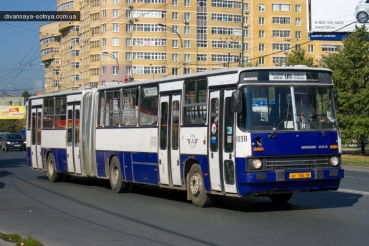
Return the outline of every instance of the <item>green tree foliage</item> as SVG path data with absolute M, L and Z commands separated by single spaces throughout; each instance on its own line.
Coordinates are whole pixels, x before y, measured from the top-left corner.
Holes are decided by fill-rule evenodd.
M 28 101 L 28 100 L 31 95 L 27 90 L 25 91 L 20 95 L 25 98 L 24 99 L 25 102 Z
M 287 59 L 286 64 L 287 66 L 294 65 L 305 65 L 309 67 L 313 67 L 314 65 L 314 59 L 306 53 L 306 50 L 302 48 L 302 49 L 295 50 L 291 50 L 291 51 L 287 53 Z
M 0 120 L 0 132 L 4 132 L 19 133 L 21 128 L 25 129 L 26 127 L 26 120 L 24 119 L 19 119 L 7 120 L 4 119 Z
M 349 144 L 353 142 L 361 143 L 361 154 L 365 154 L 365 142 L 369 136 L 369 38 L 369 33 L 364 25 L 361 27 L 356 27 L 355 31 L 342 41 L 344 46 L 338 48 L 338 52 L 327 55 L 322 57 L 322 65 L 333 70 L 333 78 L 338 96 L 338 112 L 337 116 L 342 138 L 344 144 Z

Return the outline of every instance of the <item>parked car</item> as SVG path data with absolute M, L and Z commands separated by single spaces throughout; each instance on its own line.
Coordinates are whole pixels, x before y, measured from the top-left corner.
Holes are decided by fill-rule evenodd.
M 22 136 L 21 134 L 16 133 L 12 133 L 10 134 L 6 134 L 1 141 L 1 147 L 3 151 L 5 151 L 17 149 L 22 150 L 26 150 L 26 147 L 25 140 Z
M 361 0 L 357 6 L 356 7 L 355 16 L 358 22 L 361 23 L 367 23 L 369 18 L 369 0 Z

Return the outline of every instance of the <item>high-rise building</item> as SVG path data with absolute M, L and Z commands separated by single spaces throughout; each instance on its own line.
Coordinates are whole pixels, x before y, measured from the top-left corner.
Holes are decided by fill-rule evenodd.
M 314 57 L 320 57 L 320 50 L 314 47 L 318 42 L 309 41 L 308 32 L 308 5 L 306 0 L 159 0 L 57 0 L 57 10 L 80 11 L 81 15 L 80 21 L 50 23 L 40 27 L 40 33 L 42 61 L 45 65 L 45 85 L 47 93 L 51 92 L 99 86 L 103 84 L 142 80 L 232 67 L 252 65 L 265 66 L 282 65 L 286 60 L 286 52 L 292 49 L 304 48 Z

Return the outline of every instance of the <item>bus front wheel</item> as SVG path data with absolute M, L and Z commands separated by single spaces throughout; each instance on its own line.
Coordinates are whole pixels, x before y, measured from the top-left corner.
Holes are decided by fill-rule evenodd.
M 198 164 L 194 164 L 191 168 L 189 174 L 189 176 L 187 188 L 189 189 L 190 193 L 191 200 L 194 206 L 199 207 L 204 207 L 211 206 L 213 203 L 213 199 L 206 193 L 204 185 L 202 172 L 200 167 Z
M 277 204 L 283 204 L 288 202 L 292 197 L 293 193 L 286 193 L 284 194 L 275 194 L 269 195 L 270 200 Z
M 129 187 L 127 183 L 123 181 L 122 174 L 120 167 L 118 158 L 115 156 L 111 159 L 110 164 L 110 170 L 109 172 L 111 189 L 116 193 L 118 193 L 127 192 Z
M 52 182 L 56 182 L 60 181 L 61 178 L 61 174 L 58 174 L 56 171 L 55 163 L 55 159 L 53 155 L 53 154 L 50 153 L 47 159 L 47 171 L 48 179 Z

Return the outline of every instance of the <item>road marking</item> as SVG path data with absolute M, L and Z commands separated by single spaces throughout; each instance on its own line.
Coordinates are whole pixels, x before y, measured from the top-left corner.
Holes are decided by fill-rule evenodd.
M 365 195 L 369 196 L 369 192 L 361 191 L 346 189 L 338 189 L 337 191 L 341 192 L 348 193 L 358 194 Z

